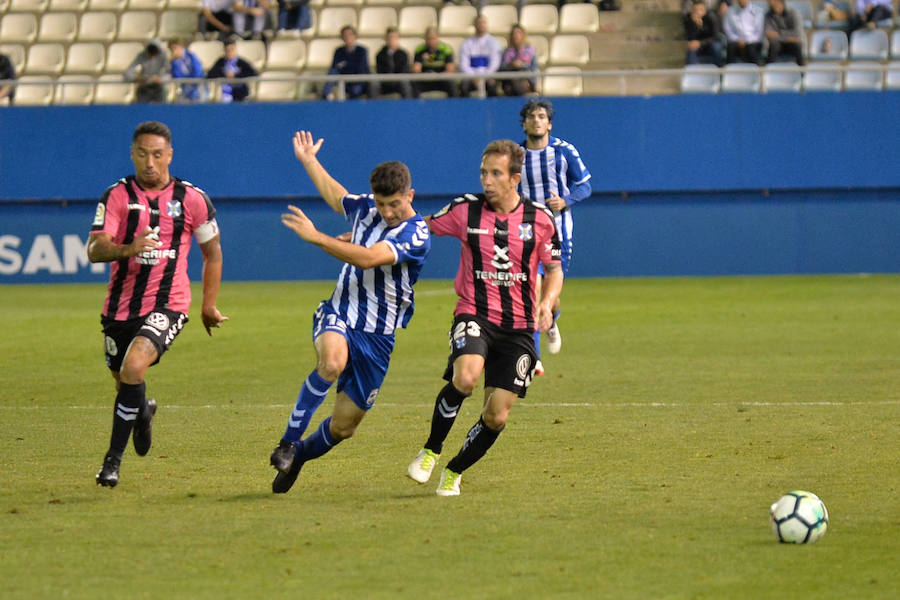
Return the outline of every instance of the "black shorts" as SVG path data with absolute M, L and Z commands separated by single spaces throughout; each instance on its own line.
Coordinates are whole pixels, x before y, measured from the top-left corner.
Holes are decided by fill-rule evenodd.
M 477 354 L 485 358 L 485 387 L 494 387 L 512 392 L 523 399 L 532 380 L 537 359 L 532 332 L 505 329 L 482 318 L 472 315 L 461 314 L 455 317 L 449 334 L 451 351 L 444 377 L 448 381 L 452 380 L 454 362 L 460 355 Z
M 172 344 L 188 320 L 188 316 L 182 313 L 165 309 L 157 309 L 145 316 L 124 321 L 118 321 L 105 317 L 101 319 L 105 341 L 105 354 L 107 366 L 114 372 L 120 371 L 123 359 L 132 340 L 139 335 L 150 340 L 155 347 L 159 356 L 153 364 L 157 363 L 161 357 Z

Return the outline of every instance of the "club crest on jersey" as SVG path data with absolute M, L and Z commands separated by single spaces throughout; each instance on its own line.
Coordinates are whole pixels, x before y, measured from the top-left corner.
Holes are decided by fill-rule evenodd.
M 533 239 L 533 228 L 531 224 L 527 223 L 521 223 L 518 227 L 519 232 L 519 236 L 521 240 L 526 241 Z
M 182 206 L 180 201 L 172 199 L 167 204 L 167 213 L 169 217 L 176 218 L 182 215 Z
M 530 372 L 531 368 L 531 358 L 528 354 L 523 354 L 518 358 L 516 365 L 516 372 L 519 378 L 526 379 Z

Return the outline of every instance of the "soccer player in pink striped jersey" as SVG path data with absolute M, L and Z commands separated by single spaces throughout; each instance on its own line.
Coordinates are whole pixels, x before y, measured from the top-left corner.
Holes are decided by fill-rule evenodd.
M 217 309 L 216 302 L 222 271 L 222 255 L 214 208 L 206 193 L 187 182 L 170 175 L 169 168 L 173 155 L 170 130 L 162 122 L 151 121 L 139 124 L 133 135 L 130 153 L 136 174 L 121 179 L 106 190 L 97 207 L 87 251 L 90 262 L 111 262 L 110 279 L 101 319 L 105 340 L 106 361 L 115 382 L 117 392 L 110 445 L 96 479 L 99 486 L 117 486 L 122 455 L 131 435 L 138 455 L 146 455 L 151 446 L 151 423 L 156 410 L 155 400 L 146 398 L 144 377 L 148 367 L 157 363 L 186 323 L 191 296 L 187 270 L 187 258 L 193 236 L 198 240 L 203 257 L 203 303 L 201 317 L 208 334 L 227 319 Z
M 545 332 L 553 323 L 552 307 L 562 289 L 563 275 L 560 263 L 560 244 L 552 213 L 545 207 L 520 196 L 518 190 L 525 150 L 511 139 L 490 142 L 483 152 L 480 171 L 483 194 L 465 194 L 429 218 L 432 234 L 457 237 L 461 242 L 461 261 L 454 285 L 459 297 L 450 334 L 451 352 L 444 378 L 448 382 L 437 396 L 428 440 L 408 468 L 408 476 L 424 484 L 429 478 L 464 399 L 470 395 L 484 372 L 484 406 L 479 420 L 469 431 L 461 450 L 444 468 L 436 494 L 443 496 L 458 495 L 461 474 L 484 455 L 504 428 L 510 410 L 517 397 L 524 397 L 533 377 L 536 360 L 533 332 L 538 328 Z M 535 299 L 538 264 L 542 264 L 546 274 L 540 303 Z

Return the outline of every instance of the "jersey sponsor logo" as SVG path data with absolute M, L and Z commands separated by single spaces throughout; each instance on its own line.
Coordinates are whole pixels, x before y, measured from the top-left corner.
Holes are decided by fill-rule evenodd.
M 492 285 L 504 287 L 510 287 L 514 286 L 516 282 L 524 282 L 528 280 L 527 274 L 520 272 L 509 272 L 505 271 L 495 272 L 479 270 L 474 272 L 476 279 L 489 281 Z
M 512 261 L 509 258 L 509 247 L 501 247 L 495 244 L 494 247 L 494 255 L 490 263 L 497 269 L 508 271 L 513 265 Z
M 168 249 L 160 249 L 145 251 L 135 257 L 135 261 L 139 264 L 146 265 L 157 265 L 163 259 L 173 259 L 177 258 L 177 250 L 172 248 Z
M 105 215 L 106 209 L 105 204 L 101 203 L 98 203 L 96 211 L 92 226 L 98 227 L 102 227 L 105 223 Z
M 105 336 L 105 350 L 108 355 L 112 356 L 116 356 L 118 353 L 118 349 L 116 344 L 113 338 L 109 336 Z
M 487 229 L 477 228 L 468 227 L 467 230 L 467 234 L 471 234 L 486 235 L 490 233 Z
M 146 207 L 139 203 L 130 203 L 126 205 L 129 210 L 137 210 L 142 211 L 146 210 Z
M 529 223 L 523 223 L 518 226 L 520 240 L 527 241 L 533 239 L 533 226 Z
M 170 323 L 169 319 L 165 314 L 158 312 L 152 312 L 145 320 L 145 327 L 148 326 L 161 332 L 169 328 Z
M 497 236 L 503 237 L 508 236 L 508 231 L 505 229 L 503 229 L 495 227 L 494 231 L 494 235 Z
M 169 217 L 175 218 L 180 217 L 183 211 L 181 202 L 175 199 L 174 199 L 167 202 L 167 213 Z
M 516 372 L 519 378 L 526 379 L 530 372 L 531 362 L 531 358 L 528 354 L 523 354 L 518 358 L 516 365 Z

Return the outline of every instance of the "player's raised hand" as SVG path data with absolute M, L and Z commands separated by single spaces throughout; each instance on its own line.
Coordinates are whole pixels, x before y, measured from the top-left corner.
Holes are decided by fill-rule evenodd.
M 204 306 L 202 310 L 201 317 L 204 326 L 208 335 L 212 336 L 211 328 L 219 328 L 221 324 L 230 319 L 227 317 L 222 315 L 215 306 L 208 307 Z
M 148 225 L 140 235 L 136 236 L 129 246 L 129 256 L 136 256 L 146 251 L 151 251 L 157 249 L 162 245 L 159 239 L 159 225 L 151 229 Z
M 315 142 L 310 131 L 300 130 L 295 133 L 293 140 L 294 152 L 297 159 L 304 165 L 315 157 L 324 142 L 324 137 Z
M 281 219 L 282 223 L 287 227 L 297 233 L 300 237 L 306 241 L 313 241 L 313 239 L 318 232 L 311 220 L 305 215 L 301 209 L 293 205 L 289 205 L 288 208 L 291 212 L 282 214 Z

